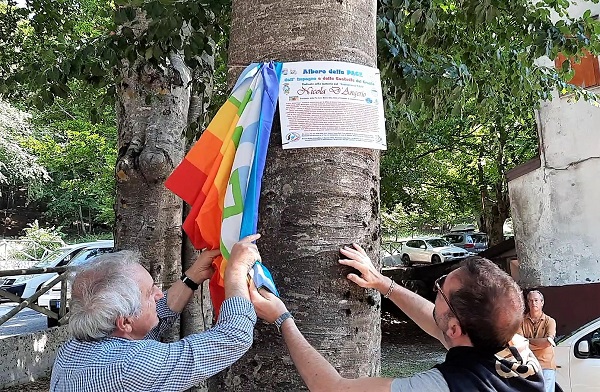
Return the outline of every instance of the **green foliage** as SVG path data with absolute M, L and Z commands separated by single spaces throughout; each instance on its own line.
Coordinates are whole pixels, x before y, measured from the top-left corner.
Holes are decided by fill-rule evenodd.
M 80 235 L 74 234 L 65 234 L 64 238 L 65 242 L 72 244 L 78 243 L 93 242 L 99 240 L 112 240 L 113 238 L 112 232 L 104 231 L 106 232 L 101 232 L 93 234 Z
M 594 95 L 565 82 L 572 74 L 569 60 L 559 71 L 537 59 L 545 55 L 552 59 L 560 52 L 576 58 L 585 47 L 595 54 L 600 50 L 600 24 L 587 12 L 580 18 L 569 18 L 566 13 L 569 0 L 532 3 L 525 0 L 490 1 L 466 0 L 380 0 L 378 18 L 379 63 L 382 73 L 390 149 L 382 158 L 382 202 L 389 211 L 399 208 L 425 218 L 429 225 L 441 222 L 460 223 L 465 222 L 492 221 L 501 215 L 508 204 L 505 174 L 507 170 L 533 157 L 537 152 L 537 137 L 534 110 L 542 100 L 550 99 L 555 88 L 588 99 L 596 99 Z M 552 23 L 550 11 L 555 10 L 563 19 Z
M 121 81 L 121 70 L 150 66 L 162 71 L 170 65 L 170 53 L 180 53 L 188 67 L 213 70 L 208 59 L 215 51 L 215 42 L 219 41 L 227 24 L 229 0 L 214 0 L 206 3 L 191 1 L 151 0 L 117 0 L 113 1 L 81 0 L 42 0 L 28 3 L 24 8 L 16 7 L 14 1 L 9 0 L 0 11 L 5 13 L 0 26 L 0 94 L 15 96 L 22 92 L 40 109 L 53 103 L 55 99 L 68 97 L 72 94 L 71 83 L 75 80 L 81 80 L 97 88 L 106 89 L 106 100 L 114 99 L 117 84 Z M 200 93 L 205 89 L 206 75 L 201 72 L 194 72 L 194 90 Z M 99 100 L 99 105 L 92 114 L 94 119 L 98 119 L 97 113 L 106 102 Z
M 39 163 L 38 159 L 23 147 L 22 142 L 24 138 L 31 134 L 30 115 L 13 107 L 5 102 L 0 101 L 0 197 L 3 192 L 14 192 L 16 189 L 27 186 L 27 184 L 41 184 L 49 179 L 46 169 Z
M 77 221 L 87 221 L 91 226 L 99 224 L 112 225 L 114 218 L 113 208 L 115 189 L 114 177 L 113 173 L 116 160 L 116 130 L 114 126 L 95 124 L 79 119 L 52 122 L 52 128 L 44 129 L 37 138 L 32 137 L 27 140 L 27 146 L 39 159 L 44 164 L 52 178 L 52 182 L 43 186 L 36 187 L 33 191 L 34 198 L 45 203 L 48 209 L 46 215 L 51 219 L 65 225 Z
M 529 103 L 535 107 L 541 100 L 547 99 L 552 87 L 569 88 L 559 77 L 559 73 L 553 68 L 534 63 L 540 56 L 548 56 L 553 59 L 560 51 L 568 56 L 581 54 L 584 46 L 596 54 L 600 49 L 600 24 L 587 13 L 576 19 L 565 16 L 569 1 L 531 3 L 527 0 L 509 0 L 501 2 L 492 2 L 444 0 L 406 0 L 400 1 L 380 0 L 378 18 L 379 60 L 387 98 L 399 100 L 413 112 L 430 111 L 430 117 L 447 114 L 460 115 L 464 106 L 474 101 L 485 112 L 489 101 L 501 99 L 509 92 L 518 94 L 532 94 L 535 99 Z M 554 23 L 550 17 L 552 9 L 565 19 Z M 591 97 L 583 91 L 575 89 L 576 93 Z
M 40 227 L 38 222 L 36 219 L 33 223 L 29 224 L 27 228 L 24 229 L 26 235 L 20 238 L 22 240 L 26 240 L 25 247 L 18 252 L 20 253 L 13 255 L 18 258 L 18 255 L 24 256 L 26 254 L 31 256 L 35 259 L 40 259 L 50 250 L 56 249 L 64 245 L 62 238 L 62 234 L 59 228 L 52 227 L 48 228 L 44 228 Z

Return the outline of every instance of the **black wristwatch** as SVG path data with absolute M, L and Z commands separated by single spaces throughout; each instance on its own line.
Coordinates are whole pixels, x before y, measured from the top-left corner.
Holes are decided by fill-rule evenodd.
M 275 326 L 276 326 L 278 331 L 281 331 L 281 327 L 284 321 L 290 318 L 294 319 L 293 318 L 292 314 L 288 311 L 286 312 L 285 312 L 277 318 L 274 322 Z
M 181 277 L 181 281 L 194 291 L 198 289 L 199 288 L 199 284 L 195 282 L 184 273 L 183 273 Z

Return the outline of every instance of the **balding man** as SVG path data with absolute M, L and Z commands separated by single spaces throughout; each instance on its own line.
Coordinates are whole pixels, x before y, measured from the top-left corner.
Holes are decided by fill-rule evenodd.
M 312 391 L 434 392 L 511 391 L 543 392 L 543 382 L 539 365 L 532 354 L 523 356 L 513 347 L 507 347 L 522 322 L 524 306 L 522 293 L 515 281 L 490 261 L 479 257 L 473 257 L 466 260 L 454 271 L 439 278 L 435 283 L 436 298 L 435 304 L 398 285 L 376 269 L 363 249 L 355 243 L 354 248 L 344 247 L 340 252 L 349 259 L 340 260 L 341 264 L 355 268 L 359 274 L 349 274 L 347 278 L 361 287 L 375 289 L 391 300 L 426 332 L 436 338 L 448 349 L 445 361 L 432 369 L 409 378 L 400 379 L 384 378 L 367 378 L 351 379 L 343 378 L 303 337 L 283 302 L 268 292 L 252 290 L 250 295 L 258 316 L 279 326 L 294 363 L 307 386 Z M 506 360 L 506 354 L 513 356 Z
M 158 340 L 161 334 L 173 324 L 200 284 L 213 274 L 212 261 L 220 251 L 205 251 L 177 282 L 165 293 L 158 289 L 151 276 L 139 263 L 139 255 L 125 251 L 100 256 L 98 260 L 78 272 L 73 284 L 69 326 L 73 339 L 64 344 L 59 351 L 52 371 L 50 392 L 71 392 L 92 391 L 97 392 L 184 391 L 231 365 L 249 349 L 252 343 L 256 314 L 250 301 L 247 280 L 248 269 L 261 258 L 254 242 L 259 236 L 248 236 L 233 246 L 225 275 L 225 300 L 221 306 L 219 319 L 214 327 L 204 332 L 190 335 L 174 343 L 163 343 Z
M 519 333 L 529 340 L 529 344 L 532 351 L 539 361 L 543 372 L 546 392 L 555 392 L 555 387 L 556 367 L 554 349 L 555 344 L 554 340 L 556 335 L 556 321 L 543 312 L 544 300 L 543 294 L 537 290 L 532 290 L 527 295 L 527 299 L 529 311 L 525 316 L 520 329 Z

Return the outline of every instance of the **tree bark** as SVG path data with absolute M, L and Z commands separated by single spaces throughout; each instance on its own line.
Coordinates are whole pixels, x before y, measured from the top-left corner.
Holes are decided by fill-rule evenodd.
M 349 271 L 338 264 L 339 247 L 355 242 L 364 246 L 373 261 L 377 264 L 380 244 L 379 209 L 379 151 L 355 148 L 319 148 L 282 150 L 278 115 L 271 138 L 261 196 L 259 230 L 263 235 L 258 244 L 265 263 L 271 270 L 285 302 L 308 340 L 346 377 L 376 376 L 380 369 L 380 296 L 376 292 L 359 288 L 344 278 Z M 229 62 L 230 74 L 236 76 L 249 62 L 262 61 L 340 60 L 371 66 L 376 64 L 375 22 L 376 2 L 369 0 L 302 0 L 291 2 L 269 0 L 258 2 L 234 0 Z M 228 391 L 294 391 L 306 389 L 293 365 L 279 334 L 272 325 L 266 325 L 258 322 L 254 344 L 250 351 L 219 378 L 211 381 L 211 390 Z
M 190 72 L 178 55 L 172 55 L 170 65 L 165 71 L 141 64 L 135 64 L 122 70 L 121 75 L 123 79 L 117 87 L 118 155 L 116 170 L 117 182 L 115 236 L 116 248 L 140 251 L 143 265 L 148 269 L 158 285 L 167 287 L 181 274 L 181 239 L 182 201 L 163 186 L 164 181 L 183 157 L 185 144 L 183 134 L 186 125 L 190 99 Z

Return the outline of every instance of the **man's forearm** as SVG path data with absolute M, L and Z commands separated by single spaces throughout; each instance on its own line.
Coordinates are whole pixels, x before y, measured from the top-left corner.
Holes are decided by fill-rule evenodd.
M 434 304 L 426 299 L 411 291 L 397 284 L 396 284 L 392 293 L 389 298 L 397 306 L 421 328 L 427 333 L 440 341 L 445 347 L 446 344 L 441 331 L 437 326 L 433 317 Z M 384 280 L 385 285 L 377 288 L 382 294 L 386 294 L 391 283 L 391 279 Z
M 293 319 L 289 319 L 284 321 L 281 327 L 282 334 L 289 351 L 292 359 L 301 377 L 308 387 L 310 391 L 333 391 L 338 389 L 335 386 L 342 378 L 332 365 L 314 348 L 308 343 L 297 327 Z
M 175 281 L 167 292 L 167 306 L 173 311 L 177 313 L 181 313 L 195 292 L 180 280 Z
M 530 345 L 532 349 L 541 349 L 546 348 L 551 346 L 551 344 L 548 338 L 531 338 L 533 339 L 529 339 L 529 345 Z
M 247 278 L 248 270 L 242 265 L 230 265 L 226 271 L 225 284 L 225 298 L 237 297 L 241 297 L 250 300 L 248 288 L 248 282 Z
M 367 378 L 349 379 L 343 378 L 331 364 L 314 348 L 308 343 L 297 327 L 293 319 L 290 318 L 284 321 L 281 327 L 281 331 L 293 361 L 301 377 L 311 392 L 327 392 L 334 391 L 357 392 L 367 391 L 374 392 L 389 392 L 393 380 L 382 378 Z
M 176 280 L 172 285 L 167 292 L 168 293 L 167 302 L 168 307 L 174 312 L 181 313 L 186 305 L 187 305 L 194 294 L 194 290 L 193 290 L 180 280 Z M 185 271 L 186 276 L 193 282 L 199 285 L 202 285 L 204 281 L 210 278 L 208 270 L 202 269 L 200 263 L 196 262 Z

